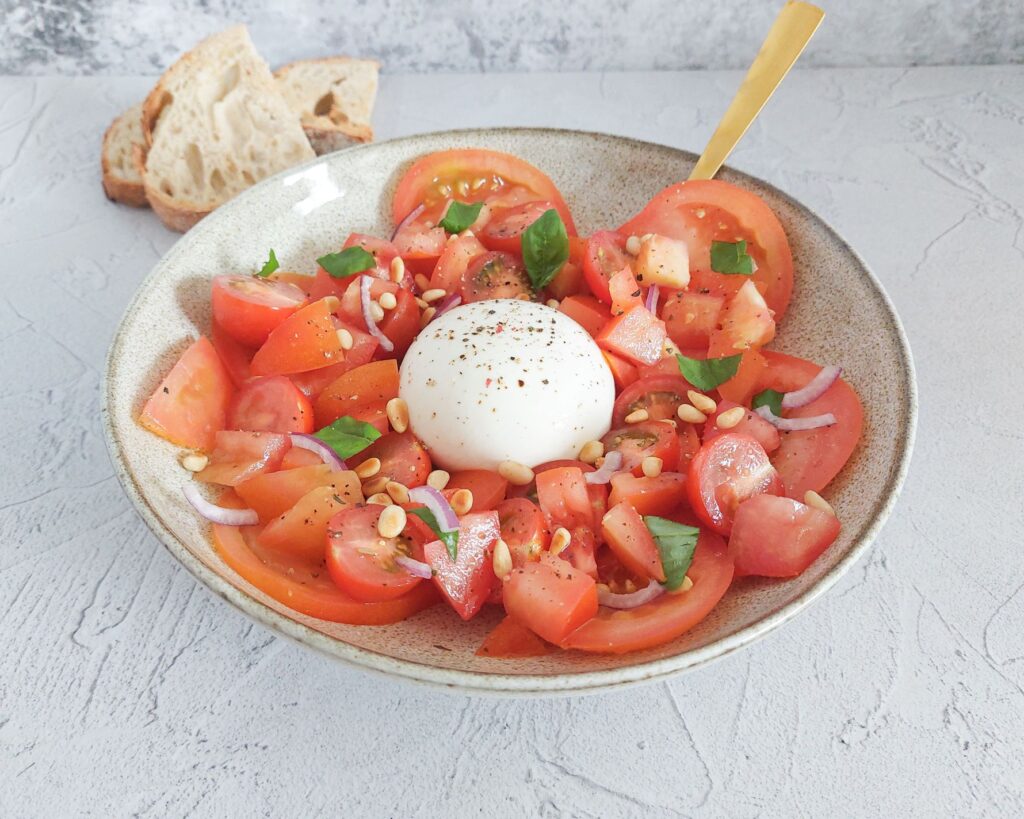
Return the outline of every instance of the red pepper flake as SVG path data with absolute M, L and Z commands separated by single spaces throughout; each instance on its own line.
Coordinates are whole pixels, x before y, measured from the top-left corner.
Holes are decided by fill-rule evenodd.
M 488 377 L 485 381 L 485 385 L 486 387 L 490 387 L 492 383 L 492 379 Z
M 503 324 L 499 323 L 496 325 L 495 332 L 496 334 L 499 333 L 503 332 Z

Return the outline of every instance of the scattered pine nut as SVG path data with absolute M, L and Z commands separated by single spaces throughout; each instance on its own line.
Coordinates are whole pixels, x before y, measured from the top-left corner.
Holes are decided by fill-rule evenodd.
M 553 555 L 558 555 L 567 548 L 571 540 L 571 536 L 568 530 L 563 527 L 558 527 L 553 534 L 550 543 L 549 551 Z
M 355 467 L 355 471 L 357 475 L 361 480 L 365 480 L 377 474 L 381 468 L 381 460 L 375 457 L 372 457 L 365 460 Z
M 508 460 L 501 462 L 498 466 L 498 470 L 499 474 L 515 486 L 523 486 L 531 483 L 534 479 L 534 473 L 532 469 L 518 462 Z
M 379 298 L 379 304 L 383 310 L 388 311 L 395 309 L 397 306 L 397 300 L 394 294 L 389 292 L 384 292 Z
M 579 453 L 579 459 L 586 464 L 592 464 L 600 457 L 604 455 L 604 446 L 602 442 L 598 440 L 591 440 L 584 444 Z
M 598 469 L 602 467 L 605 461 L 605 456 L 601 456 L 596 458 L 593 465 Z
M 422 294 L 423 300 L 429 304 L 442 299 L 447 295 L 446 291 L 441 288 L 426 289 Z
M 632 235 L 627 238 L 625 245 L 625 249 L 627 253 L 633 256 L 637 256 L 641 249 L 641 240 L 637 235 Z
M 344 328 L 337 330 L 337 337 L 342 350 L 350 350 L 354 345 L 354 339 L 350 331 Z
M 383 320 L 385 314 L 383 309 L 377 301 L 370 301 L 369 306 L 369 312 L 375 323 Z
M 716 420 L 716 426 L 721 429 L 730 429 L 738 425 L 744 418 L 747 410 L 742 406 L 738 406 L 721 413 Z
M 335 296 L 326 296 L 322 300 L 329 313 L 335 313 L 340 307 L 340 299 Z
M 366 499 L 366 503 L 384 506 L 389 506 L 394 503 L 393 499 L 385 492 L 381 492 L 370 496 Z
M 653 238 L 654 234 L 652 233 L 646 233 L 641 236 L 640 239 L 641 242 L 648 242 Z
M 683 581 L 679 588 L 679 591 L 688 591 L 693 588 L 694 584 L 692 580 L 687 576 L 685 576 Z
M 389 277 L 392 281 L 397 283 L 402 281 L 405 275 L 405 265 L 403 259 L 397 255 L 391 261 L 389 269 Z
M 386 482 L 385 491 L 395 503 L 402 504 L 409 503 L 409 489 L 403 484 L 394 480 Z
M 510 550 L 506 542 L 499 537 L 495 544 L 492 560 L 493 569 L 495 574 L 499 579 L 503 579 L 512 573 L 513 565 Z
M 638 590 L 637 589 L 636 585 L 631 579 L 627 579 L 624 584 L 624 588 L 627 593 L 632 593 Z
M 630 413 L 624 419 L 627 424 L 633 424 L 643 422 L 649 420 L 649 413 L 647 409 L 640 408 Z
M 416 274 L 414 281 L 421 291 L 425 291 L 429 289 L 430 285 L 429 278 L 422 274 Z
M 474 499 L 472 491 L 467 489 L 459 489 L 453 493 L 450 502 L 452 508 L 456 515 L 461 516 L 467 514 L 472 507 Z
M 806 505 L 827 513 L 835 517 L 836 515 L 832 506 L 819 494 L 813 490 L 809 490 L 805 493 L 804 502 Z
M 688 390 L 687 396 L 693 406 L 703 413 L 709 415 L 717 410 L 717 405 L 713 398 L 694 390 Z
M 686 404 L 682 404 L 678 407 L 677 414 L 679 419 L 687 423 L 698 424 L 706 422 L 707 418 L 702 412 L 692 405 Z
M 403 433 L 408 429 L 409 423 L 409 411 L 408 406 L 405 400 L 399 397 L 396 397 L 389 400 L 386 405 L 386 411 L 389 422 L 393 430 L 399 433 Z
M 188 453 L 182 457 L 181 464 L 185 469 L 191 472 L 199 472 L 206 468 L 209 460 L 207 456 L 195 453 Z
M 406 526 L 407 516 L 405 509 L 397 505 L 389 505 L 381 513 L 377 525 L 378 534 L 385 538 L 394 538 L 400 535 Z
M 432 471 L 428 476 L 426 481 L 427 485 L 439 491 L 443 490 L 447 485 L 450 479 L 450 474 L 444 470 L 437 469 Z
M 436 314 L 436 307 L 428 307 L 421 313 L 421 328 L 426 327 Z
M 417 296 L 415 299 L 416 303 L 420 310 L 427 309 L 428 305 L 423 299 Z
M 547 300 L 546 305 L 554 309 L 558 309 L 561 303 L 556 299 L 552 298 Z
M 533 299 L 529 293 L 520 293 L 515 296 L 516 300 L 526 301 L 530 301 Z
M 661 474 L 663 466 L 663 460 L 655 456 L 646 456 L 641 463 L 641 468 L 644 475 L 649 478 L 656 478 Z
M 379 493 L 384 493 L 387 485 L 390 479 L 387 475 L 377 475 L 363 484 L 363 489 L 364 495 L 369 496 L 375 495 Z

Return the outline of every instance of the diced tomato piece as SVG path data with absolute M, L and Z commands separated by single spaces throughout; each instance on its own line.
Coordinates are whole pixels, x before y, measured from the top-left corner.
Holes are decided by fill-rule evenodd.
M 273 433 L 223 430 L 215 434 L 215 447 L 210 455 L 208 465 L 195 476 L 200 481 L 232 486 L 256 475 L 272 471 L 278 468 L 290 446 L 289 436 Z
M 717 329 L 719 319 L 725 300 L 723 296 L 683 291 L 676 291 L 665 297 L 661 311 L 661 318 L 665 322 L 667 332 L 677 346 L 683 349 L 697 348 L 706 350 L 710 342 L 711 334 Z
M 593 510 L 582 471 L 576 467 L 560 467 L 535 474 L 538 502 L 552 527 L 562 526 L 571 531 L 579 526 L 594 526 Z
M 793 577 L 799 575 L 815 561 L 837 538 L 841 528 L 838 518 L 825 511 L 810 507 L 793 499 L 768 495 L 758 495 L 740 504 L 736 511 L 729 543 L 729 551 L 734 561 L 737 575 L 756 575 L 768 577 Z
M 337 512 L 347 507 L 331 486 L 319 486 L 303 496 L 295 505 L 279 516 L 270 521 L 258 536 L 258 541 L 263 547 L 306 560 L 324 560 L 328 523 Z
M 598 231 L 588 238 L 583 256 L 583 268 L 586 280 L 594 296 L 607 304 L 611 304 L 612 300 L 609 288 L 609 282 L 612 276 L 619 271 L 630 266 L 631 260 L 625 250 L 626 237 L 620 234 L 608 231 Z
M 553 648 L 531 631 L 510 616 L 506 616 L 486 637 L 476 652 L 477 656 L 501 659 L 521 658 L 547 655 Z
M 158 386 L 143 408 L 139 421 L 144 428 L 180 446 L 208 451 L 213 448 L 216 433 L 223 428 L 233 391 L 230 375 L 212 345 L 205 337 L 200 337 L 187 349 Z
M 425 560 L 434 570 L 434 581 L 444 596 L 462 619 L 469 620 L 479 611 L 497 581 L 493 568 L 493 545 L 501 534 L 497 511 L 483 513 L 471 513 L 461 517 L 459 532 L 456 560 L 452 561 L 444 544 L 440 541 L 428 542 L 424 548 Z
M 374 357 L 379 345 L 378 341 L 367 333 L 338 321 L 339 329 L 347 329 L 353 338 L 353 347 L 345 352 L 343 361 L 318 369 L 290 375 L 289 378 L 302 393 L 311 399 L 316 399 L 324 389 L 345 373 L 370 362 Z
M 641 288 L 636 279 L 631 268 L 627 266 L 613 273 L 609 281 L 609 289 L 611 300 L 611 316 L 618 316 L 631 310 L 636 307 L 645 305 Z
M 686 501 L 686 491 L 687 479 L 685 475 L 672 472 L 663 472 L 656 477 L 636 476 L 630 473 L 619 473 L 612 476 L 609 503 L 614 506 L 624 501 L 630 504 L 639 514 L 663 516 L 668 514 Z
M 617 390 L 623 390 L 638 379 L 639 375 L 637 367 L 628 361 L 606 350 L 602 350 L 602 354 L 606 361 L 612 373 L 615 384 Z
M 279 468 L 281 470 L 287 470 L 323 464 L 322 458 L 308 450 L 295 447 L 291 447 L 286 453 Z
M 764 377 L 767 364 L 765 357 L 761 351 L 756 349 L 750 349 L 743 352 L 737 372 L 733 377 L 719 386 L 718 391 L 722 398 L 743 405 L 749 405 L 753 394 L 758 390 L 758 385 Z M 716 357 L 715 354 L 709 352 L 709 357 Z
M 285 271 L 277 271 L 271 277 L 273 280 L 296 286 L 305 294 L 307 302 L 310 300 L 310 293 L 314 280 L 314 276 L 297 272 Z
M 709 416 L 703 431 L 703 439 L 705 443 L 726 432 L 748 435 L 758 441 L 768 454 L 778 449 L 780 442 L 780 435 L 778 430 L 770 423 L 749 409 L 745 409 L 745 415 L 739 423 L 725 430 L 721 429 L 717 426 L 717 420 L 723 413 L 741 406 L 733 402 L 723 399 L 718 402 L 716 411 Z
M 344 355 L 331 311 L 331 299 L 322 299 L 304 307 L 286 319 L 272 331 L 263 345 L 256 353 L 252 361 L 252 375 L 272 375 L 296 373 L 327 366 L 343 359 Z
M 505 497 L 508 487 L 508 481 L 496 472 L 488 470 L 480 470 L 473 469 L 452 472 L 445 491 L 450 492 L 461 489 L 467 489 L 473 493 L 473 503 L 470 511 L 477 512 L 494 510 Z
M 640 249 L 634 263 L 637 280 L 647 287 L 653 285 L 681 289 L 686 287 L 690 280 L 688 251 L 685 243 L 679 240 L 657 234 L 650 234 L 641 240 Z
M 720 328 L 713 332 L 710 341 L 711 355 L 730 355 L 740 351 L 763 346 L 772 340 L 775 334 L 775 322 L 772 317 L 772 313 L 764 299 L 753 282 L 748 280 L 728 302 L 720 318 Z
M 526 498 L 510 498 L 499 503 L 496 508 L 499 518 L 501 536 L 508 546 L 512 556 L 513 566 L 517 567 L 538 560 L 541 554 L 547 547 L 549 540 L 549 528 L 545 516 L 538 506 Z
M 403 356 L 420 330 L 421 315 L 415 297 L 408 289 L 398 289 L 395 294 L 397 304 L 395 308 L 385 312 L 384 318 L 378 325 L 381 332 L 392 342 L 393 350 L 387 353 L 388 356 L 399 357 Z M 382 349 L 377 352 L 382 353 Z
M 392 431 L 378 439 L 357 456 L 357 464 L 360 460 L 376 457 L 382 462 L 378 476 L 385 476 L 410 488 L 424 485 L 432 469 L 431 460 L 425 446 L 410 432 L 398 433 Z
M 359 233 L 350 233 L 342 248 L 360 247 L 373 255 L 376 263 L 376 268 L 374 272 L 377 278 L 384 280 L 390 280 L 390 265 L 394 258 L 399 255 L 398 249 L 392 242 L 376 237 Z M 406 274 L 399 283 L 401 287 L 412 290 L 413 285 L 413 275 L 407 270 Z
M 580 293 L 586 289 L 584 275 L 581 267 L 573 261 L 569 259 L 555 275 L 546 287 L 547 293 L 553 298 L 560 300 Z
M 394 244 L 409 270 L 417 274 L 430 275 L 444 249 L 447 235 L 444 229 L 437 226 L 431 227 L 427 224 L 431 216 L 440 217 L 440 210 L 436 213 L 423 214 L 417 219 L 401 227 L 394 238 Z
M 430 289 L 442 289 L 449 293 L 459 292 L 468 266 L 473 259 L 487 252 L 487 248 L 474 236 L 467 235 L 457 237 L 447 243 L 430 278 Z
M 276 280 L 243 275 L 224 275 L 213 278 L 211 289 L 211 302 L 214 319 L 223 330 L 241 344 L 250 347 L 258 347 L 266 341 L 270 333 L 305 304 L 306 296 L 303 291 L 291 284 Z
M 256 511 L 262 524 L 282 515 L 298 503 L 301 498 L 319 487 L 329 487 L 335 495 L 347 504 L 355 505 L 363 502 L 361 483 L 355 472 L 348 470 L 334 471 L 327 464 L 317 464 L 256 475 L 237 484 L 235 490 L 248 507 Z M 289 452 L 303 452 L 307 450 L 294 449 Z
M 245 384 L 236 394 L 229 409 L 226 428 L 234 430 L 261 431 L 285 433 L 311 433 L 314 428 L 313 408 L 309 401 L 286 376 L 272 376 L 264 378 L 256 378 Z
M 562 560 L 566 561 L 579 571 L 583 572 L 596 579 L 598 575 L 596 559 L 597 539 L 594 529 L 587 525 L 580 525 L 570 530 L 570 541 L 568 545 L 558 556 Z
M 532 287 L 524 266 L 518 256 L 499 251 L 484 254 L 476 257 L 468 264 L 463 280 L 461 296 L 464 303 L 492 299 L 513 299 L 522 296 L 532 297 Z
M 596 584 L 593 577 L 570 566 L 567 562 L 545 554 L 541 560 L 515 569 L 503 585 L 503 600 L 506 612 L 548 642 L 560 643 L 570 634 L 596 615 L 598 610 Z
M 315 301 L 331 296 L 341 299 L 347 291 L 352 281 L 352 277 L 334 278 L 322 268 L 318 267 L 310 289 L 310 300 Z
M 605 541 L 624 566 L 638 578 L 652 578 L 662 583 L 666 580 L 657 546 L 651 534 L 639 513 L 627 502 L 619 502 L 609 510 L 601 523 Z
M 505 209 L 493 209 L 489 220 L 480 233 L 481 242 L 490 250 L 516 254 L 521 253 L 521 234 L 548 210 L 552 209 L 551 203 L 540 201 L 533 201 Z
M 613 317 L 596 338 L 598 345 L 637 364 L 653 364 L 661 358 L 666 335 L 664 323 L 658 319 L 643 306 L 639 304 L 620 316 Z
M 346 372 L 325 388 L 317 398 L 314 407 L 315 421 L 318 429 L 330 424 L 342 416 L 351 415 L 358 409 L 369 405 L 384 404 L 398 395 L 399 383 L 398 366 L 396 360 L 388 359 L 369 363 Z
M 631 470 L 638 475 L 642 475 L 642 461 L 648 457 L 657 457 L 670 467 L 678 461 L 679 454 L 679 440 L 674 427 L 662 421 L 646 421 L 614 428 L 602 438 L 606 454 L 612 451 L 618 451 L 623 457 L 622 470 Z
M 228 372 L 233 383 L 236 388 L 240 387 L 251 378 L 251 361 L 253 354 L 253 350 L 241 344 L 220 327 L 214 319 L 212 323 L 210 338 L 217 353 Z
M 592 337 L 596 337 L 611 318 L 608 308 L 592 296 L 576 295 L 562 299 L 559 306 L 559 310 L 567 315 L 583 327 Z
M 676 363 L 676 375 L 657 375 L 641 378 L 620 393 L 614 404 L 612 420 L 613 426 L 623 426 L 626 417 L 637 410 L 647 410 L 650 422 L 677 418 L 677 410 L 680 405 L 688 402 L 687 393 L 693 387 L 678 374 L 678 364 Z

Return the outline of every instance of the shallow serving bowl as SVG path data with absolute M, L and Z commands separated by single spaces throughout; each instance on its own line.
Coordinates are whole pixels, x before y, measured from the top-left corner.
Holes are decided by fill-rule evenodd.
M 494 129 L 428 134 L 342 151 L 265 181 L 221 208 L 184 236 L 147 276 L 122 321 L 109 353 L 105 392 L 105 427 L 114 467 L 132 502 L 166 548 L 206 586 L 249 616 L 302 643 L 357 666 L 408 679 L 479 692 L 522 693 L 589 691 L 663 677 L 725 656 L 784 623 L 833 585 L 870 545 L 893 506 L 908 466 L 916 418 L 916 396 L 911 356 L 900 322 L 879 283 L 845 242 L 811 211 L 764 182 L 727 169 L 719 177 L 755 191 L 774 208 L 790 237 L 796 268 L 795 295 L 773 347 L 817 362 L 841 364 L 865 406 L 865 433 L 856 454 L 826 492 L 844 525 L 838 541 L 800 577 L 787 581 L 748 579 L 737 582 L 705 621 L 669 645 L 620 657 L 562 652 L 539 658 L 499 660 L 476 657 L 473 652 L 501 614 L 494 606 L 467 624 L 441 604 L 400 624 L 382 627 L 349 626 L 315 620 L 288 610 L 235 575 L 213 551 L 207 526 L 185 502 L 181 489 L 191 476 L 178 465 L 179 449 L 143 430 L 135 422 L 144 401 L 189 341 L 209 329 L 209 281 L 215 274 L 255 271 L 273 246 L 285 269 L 313 272 L 317 255 L 338 248 L 350 231 L 388 235 L 391 193 L 404 168 L 423 153 L 451 147 L 486 147 L 517 154 L 548 172 L 566 197 L 581 234 L 623 223 L 665 185 L 685 178 L 696 157 L 691 153 L 623 138 L 579 132 L 535 129 Z

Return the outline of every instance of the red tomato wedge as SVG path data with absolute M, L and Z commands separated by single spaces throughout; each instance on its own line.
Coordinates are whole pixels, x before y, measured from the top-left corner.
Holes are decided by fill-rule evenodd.
M 754 393 L 758 391 L 758 386 L 768 365 L 763 350 L 749 349 L 742 352 L 736 375 L 718 387 L 718 392 L 722 398 L 739 404 L 748 405 Z M 727 353 L 723 350 L 715 348 L 714 338 L 709 353 L 709 357 L 716 357 L 735 354 L 735 349 Z
M 596 337 L 597 344 L 606 350 L 636 364 L 653 364 L 661 358 L 666 334 L 664 323 L 658 319 L 642 305 L 637 305 L 627 312 L 612 318 Z
M 671 472 L 663 472 L 656 477 L 636 476 L 630 473 L 619 473 L 612 476 L 611 483 L 612 487 L 608 502 L 614 506 L 624 501 L 629 503 L 639 514 L 665 516 L 686 502 L 687 477 L 683 474 Z
M 679 455 L 679 439 L 673 426 L 660 421 L 647 421 L 614 428 L 601 438 L 606 452 L 618 451 L 623 457 L 622 470 L 633 470 L 638 475 L 642 474 L 642 462 L 647 457 L 657 457 L 670 467 L 677 462 Z
M 500 535 L 499 515 L 494 511 L 483 513 L 471 513 L 461 517 L 459 532 L 456 560 L 452 561 L 444 544 L 436 540 L 426 544 L 424 548 L 425 560 L 434 570 L 434 581 L 446 599 L 463 620 L 469 620 L 479 611 L 497 582 L 492 565 L 493 546 Z
M 144 428 L 180 446 L 207 451 L 213 448 L 216 433 L 223 428 L 233 391 L 230 375 L 209 340 L 201 336 L 187 349 L 158 386 L 143 408 L 138 421 Z
M 328 523 L 335 514 L 347 506 L 331 486 L 320 486 L 307 493 L 291 508 L 268 523 L 258 537 L 260 545 L 279 552 L 312 561 L 324 559 Z
M 384 404 L 398 395 L 399 377 L 397 362 L 393 358 L 369 363 L 344 373 L 322 390 L 314 405 L 316 428 L 323 428 L 343 416 L 352 415 L 358 409 L 371 405 Z
M 782 225 L 770 207 L 756 194 L 720 180 L 696 180 L 671 185 L 657 194 L 643 210 L 618 230 L 624 236 L 654 233 L 682 240 L 687 244 L 691 270 L 702 271 L 702 276 L 691 276 L 690 289 L 693 293 L 705 288 L 719 295 L 734 294 L 748 277 L 710 272 L 709 254 L 712 240 L 735 242 L 738 235 L 747 241 L 747 251 L 758 267 L 752 278 L 762 292 L 777 321 L 782 317 L 790 300 L 793 284 L 792 253 Z
M 591 576 L 572 567 L 565 561 L 545 554 L 540 560 L 515 569 L 503 585 L 503 602 L 507 613 L 547 641 L 558 644 L 598 613 L 596 583 Z
M 217 353 L 228 372 L 232 382 L 236 388 L 241 386 L 251 378 L 251 361 L 254 351 L 240 343 L 222 329 L 215 320 L 212 322 L 210 339 Z
M 860 401 L 853 389 L 844 380 L 838 380 L 818 399 L 803 407 L 785 412 L 785 416 L 796 418 L 813 416 L 831 412 L 838 419 L 835 425 L 806 431 L 788 432 L 782 435 L 780 446 L 772 455 L 772 461 L 781 476 L 788 496 L 802 500 L 807 490 L 821 491 L 841 470 L 856 448 L 862 432 L 863 413 Z M 764 351 L 767 367 L 757 387 L 758 391 L 769 388 L 782 392 L 794 391 L 806 385 L 822 368 L 817 364 L 780 353 Z
M 489 220 L 480 233 L 480 240 L 490 250 L 517 254 L 521 253 L 521 236 L 524 231 L 547 211 L 554 207 L 550 202 L 536 201 L 522 204 L 511 208 L 494 211 Z
M 235 396 L 228 413 L 227 428 L 237 430 L 262 431 L 285 433 L 311 433 L 314 429 L 313 409 L 307 397 L 285 376 L 272 376 L 252 380 L 243 386 Z
M 607 231 L 599 231 L 587 238 L 583 258 L 583 269 L 586 281 L 591 291 L 596 298 L 610 305 L 612 301 L 610 292 L 609 283 L 613 275 L 621 270 L 630 268 L 631 261 L 625 250 L 626 237 L 618 233 Z
M 513 299 L 523 296 L 532 297 L 532 288 L 523 264 L 519 258 L 509 253 L 499 251 L 486 253 L 476 257 L 468 264 L 463 279 L 461 290 L 462 301 L 466 303 L 490 299 Z
M 320 463 L 293 468 L 283 468 L 287 465 L 283 461 L 281 471 L 256 475 L 236 485 L 235 490 L 248 507 L 256 511 L 262 524 L 283 514 L 296 505 L 303 496 L 320 487 L 329 487 L 343 502 L 354 505 L 363 502 L 360 478 L 352 471 L 333 471 L 330 466 Z M 289 453 L 306 451 L 293 449 Z
M 742 503 L 737 509 L 729 542 L 729 552 L 734 561 L 737 575 L 755 575 L 769 577 L 795 577 L 811 565 L 837 538 L 841 527 L 835 516 L 789 498 L 766 495 L 758 495 Z
M 398 249 L 392 242 L 369 235 L 357 233 L 351 233 L 345 242 L 342 248 L 360 247 L 373 255 L 376 263 L 375 276 L 383 280 L 390 280 L 390 266 L 393 259 L 400 254 Z M 407 269 L 405 275 L 399 284 L 404 288 L 412 290 L 413 285 L 413 276 Z
M 214 319 L 225 332 L 241 344 L 250 347 L 258 347 L 264 343 L 271 332 L 306 303 L 306 294 L 294 285 L 277 280 L 239 275 L 216 276 L 212 283 L 211 303 Z
M 680 450 L 677 465 L 677 471 L 686 475 L 690 463 L 701 447 L 701 441 L 695 429 L 694 425 L 680 422 L 678 426 L 678 436 Z
M 278 468 L 291 445 L 288 436 L 273 433 L 223 430 L 216 434 L 214 447 L 207 466 L 195 476 L 200 481 L 232 486 L 256 475 L 272 471 Z
M 616 272 L 610 278 L 608 284 L 611 301 L 611 312 L 613 316 L 619 316 L 635 307 L 644 305 L 642 291 L 635 277 L 631 268 L 627 266 Z
M 564 647 L 590 652 L 619 654 L 661 645 L 682 635 L 703 620 L 725 594 L 733 578 L 733 565 L 722 537 L 702 529 L 693 560 L 686 574 L 694 584 L 688 591 L 664 594 L 655 600 L 632 610 L 620 611 L 603 608 L 589 621 L 557 642 Z
M 534 633 L 510 616 L 506 616 L 485 638 L 476 652 L 476 656 L 505 659 L 541 656 L 551 653 L 553 648 Z
M 263 376 L 301 372 L 327 366 L 343 359 L 344 355 L 331 311 L 330 299 L 322 299 L 308 305 L 287 318 L 272 331 L 263 345 L 254 355 L 251 366 L 253 375 Z
M 566 561 L 575 568 L 596 579 L 598 575 L 596 559 L 597 543 L 597 536 L 593 528 L 589 525 L 579 525 L 570 530 L 570 540 L 568 546 L 558 554 L 558 558 Z
M 446 492 L 462 489 L 467 489 L 473 493 L 473 502 L 470 512 L 477 512 L 494 510 L 505 497 L 508 487 L 508 481 L 496 472 L 488 470 L 464 470 L 451 473 L 449 481 L 446 487 Z
M 563 526 L 571 532 L 577 527 L 594 525 L 593 510 L 583 473 L 579 468 L 572 466 L 554 468 L 538 473 L 535 478 L 539 505 L 552 527 Z
M 378 439 L 356 457 L 356 463 L 369 458 L 377 458 L 382 462 L 378 476 L 385 476 L 410 488 L 424 485 L 432 467 L 430 458 L 425 448 L 413 434 L 407 431 L 403 433 L 391 432 Z
M 679 405 L 688 402 L 687 393 L 692 387 L 685 379 L 677 375 L 657 375 L 641 378 L 622 391 L 617 398 L 614 405 L 612 421 L 613 426 L 624 426 L 626 416 L 637 410 L 647 410 L 649 421 L 659 421 L 665 419 L 676 419 Z
M 719 319 L 719 328 L 713 331 L 710 338 L 710 355 L 725 355 L 749 349 L 762 347 L 774 338 L 776 328 L 771 311 L 753 282 L 748 280 L 728 302 Z
M 637 367 L 632 363 L 604 349 L 602 353 L 612 373 L 615 385 L 617 390 L 623 390 L 639 378 L 639 372 Z
M 487 248 L 474 236 L 467 235 L 457 237 L 447 243 L 431 275 L 429 284 L 431 289 L 442 289 L 449 293 L 459 292 L 467 269 L 470 263 L 477 257 L 487 253 Z
M 685 291 L 675 291 L 669 293 L 664 300 L 661 309 L 661 318 L 665 322 L 668 335 L 680 349 L 707 349 L 712 333 L 717 329 L 721 312 L 726 298 L 716 295 Z
M 347 325 L 339 321 L 338 324 L 347 329 L 353 338 L 353 347 L 347 350 L 343 361 L 321 368 L 288 376 L 298 389 L 309 398 L 315 400 L 323 390 L 345 373 L 370 362 L 374 357 L 379 345 L 375 338 L 351 325 Z
M 609 510 L 602 520 L 602 529 L 605 541 L 625 568 L 637 577 L 644 578 L 652 578 L 660 582 L 665 582 L 665 576 L 657 546 L 652 536 L 639 513 L 627 502 L 620 502 Z
M 501 536 L 510 549 L 514 568 L 537 560 L 547 547 L 549 540 L 549 528 L 545 516 L 538 506 L 526 498 L 510 498 L 497 504 Z
M 583 327 L 592 337 L 596 337 L 611 318 L 610 312 L 606 306 L 591 296 L 579 295 L 566 297 L 560 302 L 559 309 Z
M 716 411 L 709 415 L 703 429 L 703 439 L 705 443 L 726 432 L 746 435 L 757 440 L 769 455 L 780 447 L 780 433 L 774 426 L 751 410 L 745 408 L 745 414 L 740 422 L 727 429 L 720 429 L 717 425 L 718 418 L 724 413 L 734 409 L 740 405 L 730 401 L 723 399 L 717 403 Z

